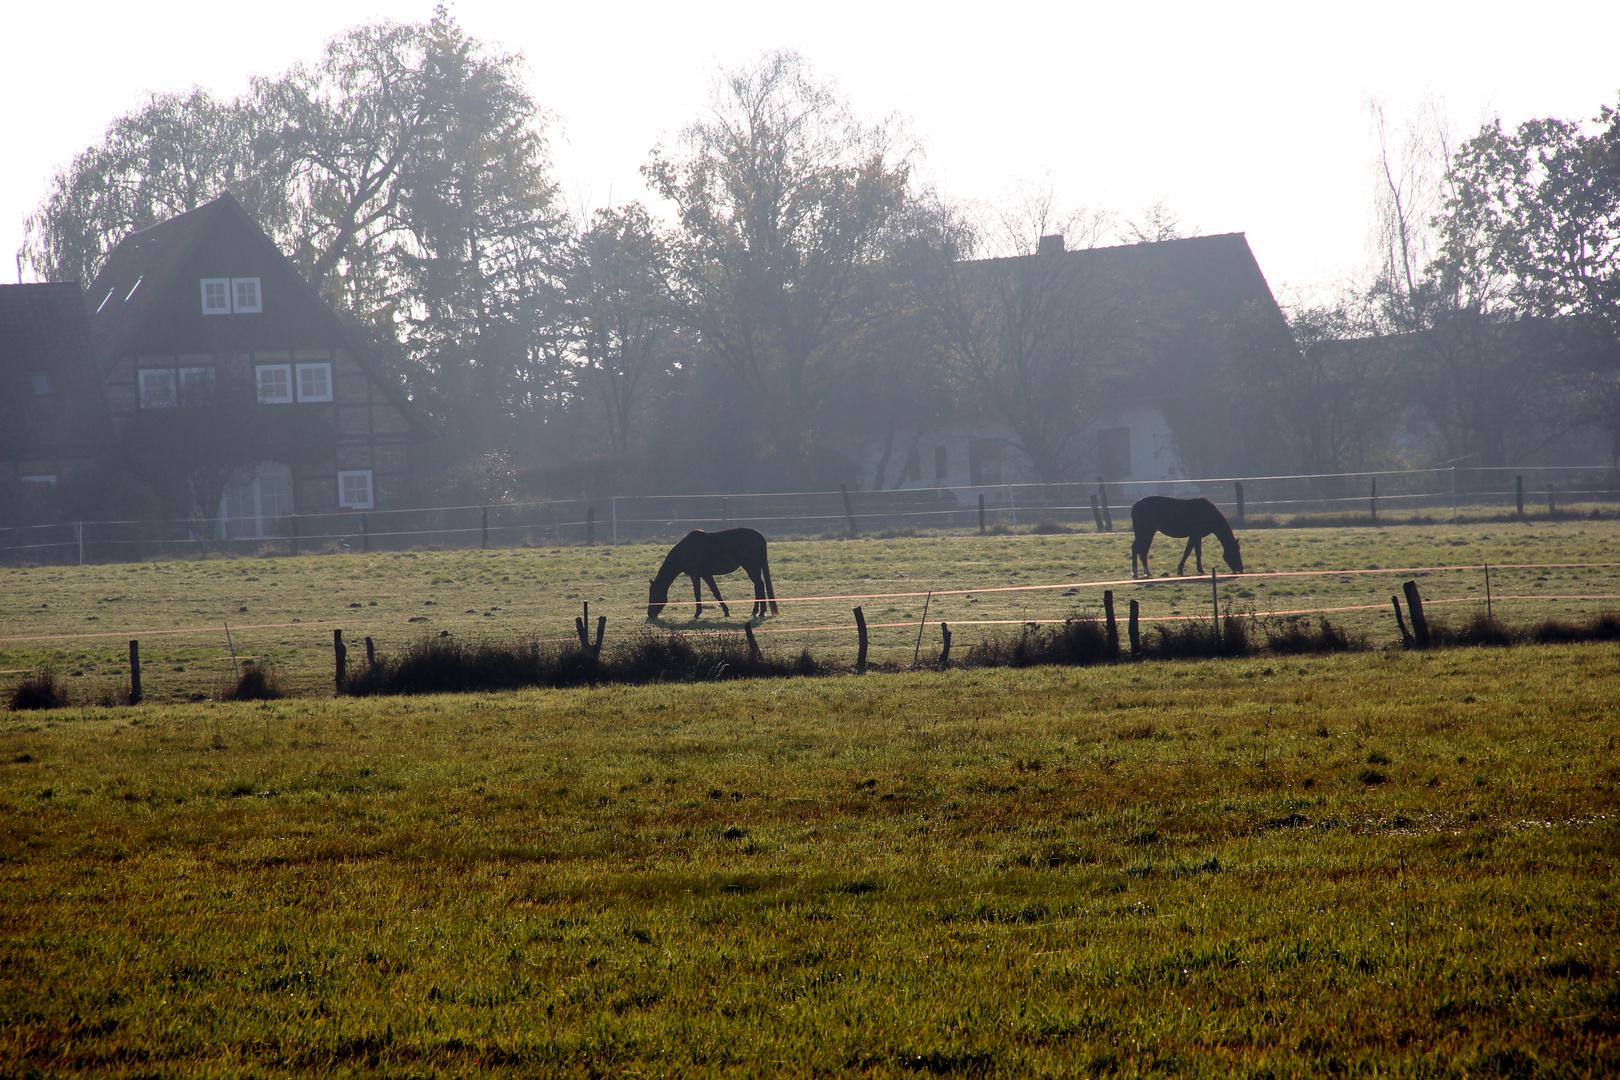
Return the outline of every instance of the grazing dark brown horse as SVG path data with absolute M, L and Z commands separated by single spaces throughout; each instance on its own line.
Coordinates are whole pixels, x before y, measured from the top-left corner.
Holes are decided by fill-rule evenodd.
M 729 610 L 720 595 L 714 577 L 743 569 L 755 585 L 755 603 L 750 617 L 763 617 L 768 607 L 771 614 L 778 614 L 768 565 L 766 540 L 760 532 L 750 528 L 734 528 L 712 533 L 696 530 L 689 533 L 672 548 L 650 585 L 647 617 L 649 621 L 656 619 L 668 601 L 669 585 L 684 573 L 692 579 L 696 607 L 694 618 L 702 616 L 701 582 L 706 582 L 725 616 L 729 617 Z
M 1197 572 L 1202 575 L 1201 544 L 1203 537 L 1213 534 L 1221 541 L 1225 561 L 1235 573 L 1243 573 L 1240 546 L 1226 518 L 1214 504 L 1203 498 L 1179 499 L 1161 496 L 1150 496 L 1135 502 L 1131 510 L 1134 535 L 1132 547 L 1132 574 L 1136 577 L 1138 556 L 1145 576 L 1152 577 L 1148 564 L 1148 553 L 1155 533 L 1188 540 L 1176 573 L 1181 577 L 1189 554 L 1196 557 Z

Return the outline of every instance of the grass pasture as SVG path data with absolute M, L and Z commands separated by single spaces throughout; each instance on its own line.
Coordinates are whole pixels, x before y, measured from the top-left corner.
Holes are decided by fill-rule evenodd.
M 607 641 L 622 640 L 644 626 L 647 584 L 666 550 L 663 544 L 200 560 L 73 567 L 0 568 L 0 696 L 41 665 L 51 665 L 78 700 L 96 700 L 126 679 L 128 638 L 140 638 L 147 701 L 178 702 L 212 697 L 231 668 L 225 625 L 237 654 L 269 661 L 292 694 L 323 694 L 332 686 L 331 630 L 343 628 L 353 661 L 368 635 L 385 655 L 424 637 L 570 639 L 582 601 L 607 618 Z M 1112 582 L 1120 620 L 1134 597 L 1148 621 L 1210 613 L 1208 580 L 1129 582 L 1129 535 L 1085 533 L 772 542 L 772 569 L 782 613 L 757 627 L 762 647 L 791 657 L 806 648 L 832 665 L 853 663 L 856 643 L 851 608 L 860 603 L 871 627 L 871 661 L 896 668 L 938 655 L 940 619 L 952 623 L 957 658 L 984 635 L 1014 630 L 1018 621 L 1100 612 L 1104 585 L 1069 587 L 1072 583 Z M 1620 563 L 1620 520 L 1249 531 L 1242 534 L 1250 576 L 1220 581 L 1222 608 L 1266 614 L 1332 607 L 1332 622 L 1381 645 L 1399 640 L 1388 599 L 1408 577 L 1418 579 L 1434 617 L 1462 622 L 1485 607 L 1485 564 L 1490 564 L 1496 616 L 1507 622 L 1586 617 L 1619 608 L 1620 568 L 1587 565 L 1510 568 L 1517 564 Z M 668 625 L 691 631 L 738 632 L 747 609 L 748 580 L 739 573 L 720 580 L 733 618 L 706 603 L 702 620 L 692 620 L 690 604 L 670 606 Z M 1182 545 L 1161 536 L 1154 546 L 1155 570 L 1173 571 Z M 672 601 L 689 595 L 683 578 L 671 590 Z M 917 640 L 926 597 L 928 590 L 927 627 Z M 1409 572 L 1408 567 L 1476 567 Z
M 332 627 L 391 649 L 448 631 L 452 641 L 565 636 L 582 600 L 609 617 L 608 637 L 636 630 L 658 547 L 346 555 L 0 570 L 0 690 L 49 665 L 81 703 L 119 677 L 127 637 L 141 637 L 147 704 L 0 714 L 0 1075 L 229 1076 L 379 1075 L 1604 1076 L 1620 1072 L 1620 648 L 1612 643 L 1352 653 L 1091 667 L 908 671 L 922 598 L 870 594 L 962 589 L 932 600 L 922 656 L 938 651 L 937 617 L 956 624 L 958 649 L 1024 620 L 1097 610 L 1101 587 L 993 592 L 1010 584 L 1119 581 L 1129 537 L 1076 534 L 773 543 L 783 615 L 758 627 L 766 650 L 853 659 L 847 609 L 862 602 L 885 674 L 363 699 L 330 697 Z M 1483 605 L 1484 572 L 1426 567 L 1537 564 L 1491 576 L 1498 618 L 1511 622 L 1612 611 L 1620 581 L 1608 562 L 1620 524 L 1585 521 L 1245 533 L 1251 577 L 1222 581 L 1223 601 L 1260 614 L 1318 607 L 1377 646 L 1396 640 L 1387 596 L 1416 576 L 1435 616 L 1461 621 Z M 228 667 L 223 620 L 239 653 L 270 662 L 293 697 L 264 703 L 208 701 Z M 1208 610 L 1208 580 L 1114 584 L 1150 618 Z M 1159 569 L 1172 569 L 1180 548 L 1159 540 Z M 738 617 L 678 626 L 735 631 Z M 740 576 L 721 586 L 745 604 Z
M 1603 1076 L 1620 1069 L 1620 775 L 1617 648 L 1600 644 L 1066 669 L 993 670 L 411 698 L 185 704 L 8 715 L 0 720 L 0 1073 L 7 1075 L 804 1075 Z

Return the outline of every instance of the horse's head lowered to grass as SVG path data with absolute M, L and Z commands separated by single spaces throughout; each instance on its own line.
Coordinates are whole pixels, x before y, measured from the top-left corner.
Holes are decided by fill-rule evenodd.
M 1233 572 L 1238 573 L 1243 573 L 1244 569 L 1239 542 L 1234 535 L 1220 538 L 1223 550 L 1223 557 Z
M 659 578 L 649 579 L 649 599 L 647 611 L 647 621 L 655 621 L 668 601 L 668 590 L 671 578 L 660 583 Z

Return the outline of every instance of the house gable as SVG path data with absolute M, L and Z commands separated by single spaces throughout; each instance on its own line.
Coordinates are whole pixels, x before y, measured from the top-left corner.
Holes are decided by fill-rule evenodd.
M 363 337 L 332 310 L 229 194 L 126 239 L 113 250 L 90 292 L 95 355 L 115 428 L 122 434 L 201 426 L 206 411 L 239 410 L 261 445 L 288 448 L 273 460 L 292 467 L 292 512 L 307 514 L 387 506 L 397 500 L 409 466 L 409 443 L 432 433 L 377 366 Z M 296 451 L 298 462 L 282 461 Z

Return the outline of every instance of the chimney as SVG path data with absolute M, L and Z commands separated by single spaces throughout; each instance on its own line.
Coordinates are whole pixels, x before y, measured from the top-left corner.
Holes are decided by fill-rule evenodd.
M 1051 255 L 1062 254 L 1065 250 L 1063 234 L 1054 234 L 1040 236 L 1037 252 L 1038 255 Z

